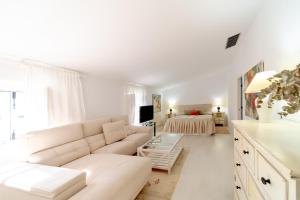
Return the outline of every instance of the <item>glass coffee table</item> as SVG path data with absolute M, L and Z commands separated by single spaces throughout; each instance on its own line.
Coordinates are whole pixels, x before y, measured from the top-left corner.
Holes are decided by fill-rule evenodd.
M 154 137 L 149 141 L 143 145 L 139 147 L 138 146 L 137 152 L 138 156 L 151 158 L 152 162 L 152 168 L 166 170 L 170 173 L 172 168 L 183 148 L 179 143 L 183 136 L 183 134 L 161 134 L 161 135 Z

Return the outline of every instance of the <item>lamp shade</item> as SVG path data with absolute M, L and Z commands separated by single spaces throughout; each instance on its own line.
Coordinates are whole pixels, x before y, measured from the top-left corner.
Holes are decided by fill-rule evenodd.
M 245 92 L 246 93 L 257 93 L 271 85 L 271 83 L 268 79 L 272 77 L 272 76 L 276 74 L 276 72 L 274 71 L 263 71 L 265 72 L 260 72 L 255 75 L 253 79 L 250 83 Z
M 222 106 L 223 104 L 222 98 L 215 98 L 213 102 L 213 105 L 216 106 Z
M 171 103 L 169 105 L 169 109 L 174 109 L 175 108 L 175 104 Z

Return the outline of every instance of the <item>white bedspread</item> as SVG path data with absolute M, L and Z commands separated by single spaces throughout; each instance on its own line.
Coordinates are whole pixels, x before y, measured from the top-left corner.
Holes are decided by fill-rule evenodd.
M 195 115 L 197 116 L 189 115 L 181 115 L 168 119 L 165 124 L 164 129 L 165 132 L 175 133 L 196 134 L 211 134 L 215 133 L 215 124 L 212 115 Z

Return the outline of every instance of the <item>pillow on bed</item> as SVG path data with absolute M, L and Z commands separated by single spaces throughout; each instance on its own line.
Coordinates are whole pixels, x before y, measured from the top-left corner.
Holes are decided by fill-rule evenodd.
M 202 113 L 198 110 L 193 110 L 195 111 L 191 111 L 189 115 L 200 115 Z
M 193 111 L 191 110 L 184 110 L 184 115 L 191 115 L 189 114 Z

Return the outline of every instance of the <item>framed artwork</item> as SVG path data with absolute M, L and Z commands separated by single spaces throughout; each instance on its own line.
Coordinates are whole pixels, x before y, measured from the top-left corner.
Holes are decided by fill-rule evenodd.
M 258 116 L 255 104 L 255 101 L 258 96 L 258 95 L 254 93 L 252 94 L 245 94 L 245 115 L 249 117 L 254 119 L 258 119 Z M 245 91 L 251 82 L 254 77 L 256 73 L 264 71 L 264 64 L 262 61 L 255 66 L 251 68 L 248 72 L 244 74 L 244 91 Z
M 152 94 L 152 102 L 154 110 L 154 113 L 161 112 L 161 95 Z

